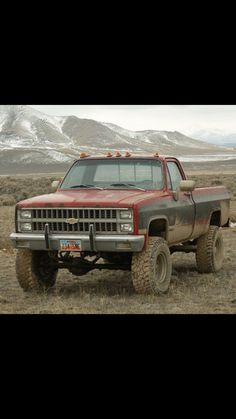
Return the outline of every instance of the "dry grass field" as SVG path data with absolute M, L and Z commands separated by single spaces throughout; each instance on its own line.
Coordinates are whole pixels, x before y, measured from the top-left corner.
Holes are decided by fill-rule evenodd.
M 50 182 L 57 177 L 48 175 L 44 177 L 36 177 L 32 178 L 28 176 L 10 177 L 0 177 L 0 314 L 16 313 L 59 314 L 71 313 L 96 314 L 112 314 L 119 313 L 142 314 L 169 313 L 173 314 L 212 313 L 236 313 L 236 228 L 224 229 L 223 233 L 225 246 L 225 258 L 223 270 L 216 274 L 199 274 L 196 269 L 195 258 L 194 254 L 174 254 L 172 279 L 170 289 L 167 294 L 159 296 L 141 296 L 134 293 L 129 272 L 117 271 L 93 271 L 80 278 L 73 275 L 64 270 L 60 272 L 55 288 L 44 294 L 24 293 L 18 284 L 15 274 L 15 261 L 16 251 L 11 246 L 8 236 L 14 229 L 14 205 L 17 200 L 42 193 L 50 192 Z M 203 175 L 199 172 L 189 172 L 189 177 L 196 179 L 198 184 L 203 186 L 223 183 L 230 191 L 232 200 L 231 205 L 231 220 L 236 223 L 236 173 L 220 173 L 214 174 L 210 171 Z

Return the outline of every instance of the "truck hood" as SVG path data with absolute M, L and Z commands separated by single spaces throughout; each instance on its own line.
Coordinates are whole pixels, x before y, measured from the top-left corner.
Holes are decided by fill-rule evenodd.
M 65 207 L 127 207 L 131 207 L 135 205 L 145 204 L 146 202 L 157 198 L 164 195 L 163 191 L 147 191 L 147 192 L 136 190 L 90 190 L 78 190 L 74 191 L 68 190 L 59 190 L 55 193 L 39 196 L 22 201 L 17 204 L 18 207 L 30 208 L 31 207 L 58 207 L 56 208 Z

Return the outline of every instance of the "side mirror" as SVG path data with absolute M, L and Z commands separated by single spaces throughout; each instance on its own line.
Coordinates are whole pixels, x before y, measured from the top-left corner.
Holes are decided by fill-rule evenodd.
M 192 192 L 195 188 L 196 182 L 192 180 L 181 180 L 180 183 L 179 188 L 175 191 L 173 191 L 173 196 L 176 201 L 180 200 L 179 199 L 179 192 Z
M 192 180 L 182 180 L 180 183 L 180 191 L 185 192 L 192 192 L 195 188 L 196 182 Z
M 54 190 L 58 190 L 57 189 L 61 182 L 60 180 L 55 180 L 51 183 L 51 186 Z

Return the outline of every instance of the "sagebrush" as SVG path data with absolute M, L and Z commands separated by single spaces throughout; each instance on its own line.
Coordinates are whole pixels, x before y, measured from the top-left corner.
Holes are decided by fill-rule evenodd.
M 53 192 L 51 185 L 52 181 L 60 179 L 60 177 L 50 176 L 45 175 L 41 177 L 33 176 L 34 177 L 24 176 L 12 176 L 0 177 L 0 206 L 11 206 L 22 200 L 36 196 Z M 189 176 L 189 179 L 195 180 L 198 187 L 215 186 L 223 184 L 229 191 L 232 200 L 236 200 L 236 175 L 228 175 L 230 174 L 222 175 L 207 175 L 197 175 Z

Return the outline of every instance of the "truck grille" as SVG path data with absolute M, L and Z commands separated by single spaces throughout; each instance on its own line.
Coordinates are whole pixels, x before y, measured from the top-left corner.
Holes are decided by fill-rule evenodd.
M 32 209 L 32 231 L 39 233 L 43 232 L 46 224 L 48 224 L 50 232 L 55 233 L 67 232 L 76 233 L 89 233 L 89 225 L 93 224 L 95 232 L 110 234 L 118 233 L 118 225 L 117 221 L 118 215 L 116 209 Z M 73 224 L 67 221 L 74 221 L 79 220 Z

